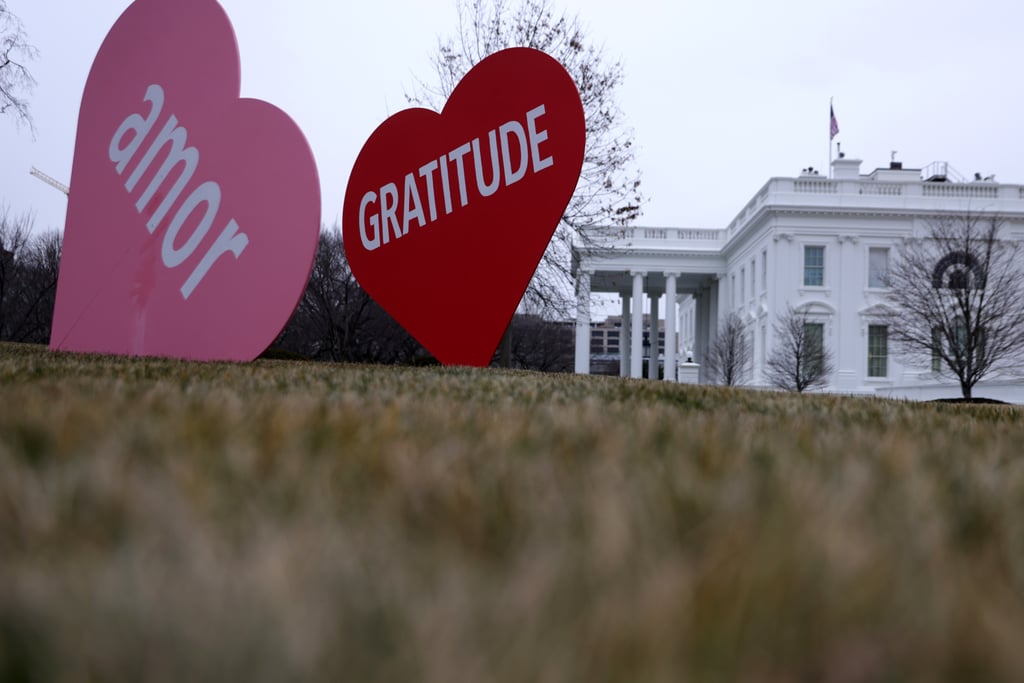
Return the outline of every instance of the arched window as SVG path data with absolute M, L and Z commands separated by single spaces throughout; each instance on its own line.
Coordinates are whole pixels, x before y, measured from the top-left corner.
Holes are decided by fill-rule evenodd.
M 983 268 L 974 255 L 966 251 L 956 251 L 948 254 L 938 261 L 932 273 L 932 284 L 935 289 L 965 290 L 970 289 L 985 289 L 985 276 Z
M 964 290 L 969 289 L 970 284 L 968 271 L 964 269 L 953 269 L 949 271 L 947 282 L 947 288 L 953 290 Z

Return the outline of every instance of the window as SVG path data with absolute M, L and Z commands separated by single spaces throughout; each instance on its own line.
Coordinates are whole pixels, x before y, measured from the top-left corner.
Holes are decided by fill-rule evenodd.
M 948 288 L 951 290 L 965 290 L 969 289 L 969 278 L 966 270 L 954 270 L 950 272 L 948 280 Z
M 821 323 L 804 323 L 803 327 L 803 331 L 806 354 L 806 363 L 810 374 L 820 374 L 822 370 L 823 355 L 824 349 L 824 325 Z
M 746 289 L 746 272 L 744 268 L 741 268 L 740 277 L 740 302 L 742 305 L 742 300 L 745 295 Z
M 888 270 L 889 248 L 869 248 L 868 271 L 868 284 L 869 288 L 882 288 L 886 287 L 886 279 Z
M 955 251 L 943 257 L 936 266 L 932 274 L 932 286 L 936 289 L 948 288 L 953 290 L 980 289 L 985 289 L 985 276 L 981 265 L 976 257 L 969 252 Z
M 762 250 L 762 275 L 761 279 L 762 291 L 767 291 L 767 250 Z
M 970 331 L 960 318 L 954 328 L 955 348 L 950 349 L 953 356 L 967 360 L 969 356 L 974 365 L 981 362 L 985 359 L 987 338 L 986 329 L 982 327 L 976 327 Z
M 825 248 L 822 246 L 804 246 L 804 267 L 803 282 L 804 286 L 814 286 L 819 287 L 824 286 L 824 252 Z
M 939 373 L 942 368 L 943 360 L 941 354 L 941 350 L 943 339 L 942 328 L 936 327 L 932 329 L 931 367 L 932 373 Z
M 964 365 L 969 361 L 973 364 L 986 361 L 986 332 L 984 328 L 978 328 L 973 331 L 973 336 L 969 336 L 967 327 L 963 324 L 962 320 L 957 320 L 951 328 L 936 327 L 932 329 L 931 360 L 931 369 L 933 373 L 940 373 L 947 364 L 942 353 L 944 348 L 947 356 L 954 365 Z
M 755 297 L 756 287 L 756 279 L 755 274 L 756 270 L 756 260 L 752 258 L 750 265 L 750 273 L 751 277 L 750 284 L 750 298 L 752 301 Z
M 736 277 L 734 273 L 731 277 L 731 282 L 730 293 L 732 300 L 732 307 L 736 309 L 737 302 Z
M 868 330 L 868 377 L 887 377 L 887 345 L 888 337 L 887 332 L 887 327 L 883 325 L 869 325 Z
M 950 354 L 955 358 L 965 358 L 968 352 L 968 340 L 967 329 L 960 318 L 953 327 L 953 340 L 950 349 Z

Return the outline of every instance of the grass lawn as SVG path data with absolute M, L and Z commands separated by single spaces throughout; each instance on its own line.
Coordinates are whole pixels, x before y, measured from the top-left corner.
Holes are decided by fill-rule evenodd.
M 42 347 L 0 344 L 0 681 L 429 681 L 438 683 L 646 681 L 884 682 L 893 681 L 1019 681 L 1024 674 L 1024 413 L 1015 406 L 922 404 L 825 396 L 801 396 L 618 379 L 455 368 L 393 368 L 278 361 L 233 364 L 52 354 Z

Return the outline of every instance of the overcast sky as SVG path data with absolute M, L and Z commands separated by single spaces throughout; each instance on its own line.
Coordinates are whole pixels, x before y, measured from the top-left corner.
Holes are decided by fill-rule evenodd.
M 1024 183 L 1020 68 L 1024 58 L 1024 3 L 1017 0 L 861 0 L 855 3 L 826 0 L 729 0 L 678 2 L 647 0 L 555 0 L 555 5 L 580 15 L 591 39 L 624 64 L 626 77 L 618 98 L 635 135 L 646 203 L 640 225 L 723 228 L 770 177 L 797 175 L 806 165 L 824 169 L 828 160 L 828 106 L 833 96 L 844 153 L 863 160 L 862 173 L 888 164 L 892 150 L 907 168 L 945 160 L 967 177 L 977 171 L 1003 182 Z M 360 147 L 377 124 L 402 107 L 417 77 L 430 78 L 429 59 L 439 36 L 449 34 L 455 22 L 454 0 L 375 0 L 368 2 L 309 0 L 221 0 L 235 28 L 242 56 L 242 95 L 268 100 L 288 112 L 307 135 L 319 165 L 325 224 L 338 221 L 348 175 Z M 40 55 L 30 66 L 39 84 L 31 99 L 37 130 L 35 141 L 9 117 L 0 118 L 0 202 L 16 213 L 35 211 L 37 231 L 62 228 L 66 204 L 63 195 L 27 174 L 32 165 L 66 183 L 70 177 L 79 103 L 89 69 L 102 40 L 130 0 L 7 0 L 9 9 L 21 18 Z

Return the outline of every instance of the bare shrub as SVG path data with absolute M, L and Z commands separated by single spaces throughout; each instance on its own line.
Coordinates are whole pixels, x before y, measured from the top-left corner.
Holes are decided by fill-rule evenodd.
M 719 323 L 717 336 L 708 349 L 704 361 L 710 381 L 729 386 L 743 383 L 747 377 L 751 361 L 751 354 L 743 321 L 737 313 L 730 313 Z
M 824 325 L 814 321 L 804 312 L 799 312 L 788 305 L 773 325 L 774 343 L 766 363 L 768 381 L 774 387 L 790 391 L 802 392 L 809 389 L 827 386 L 834 369 L 832 352 L 824 342 Z

